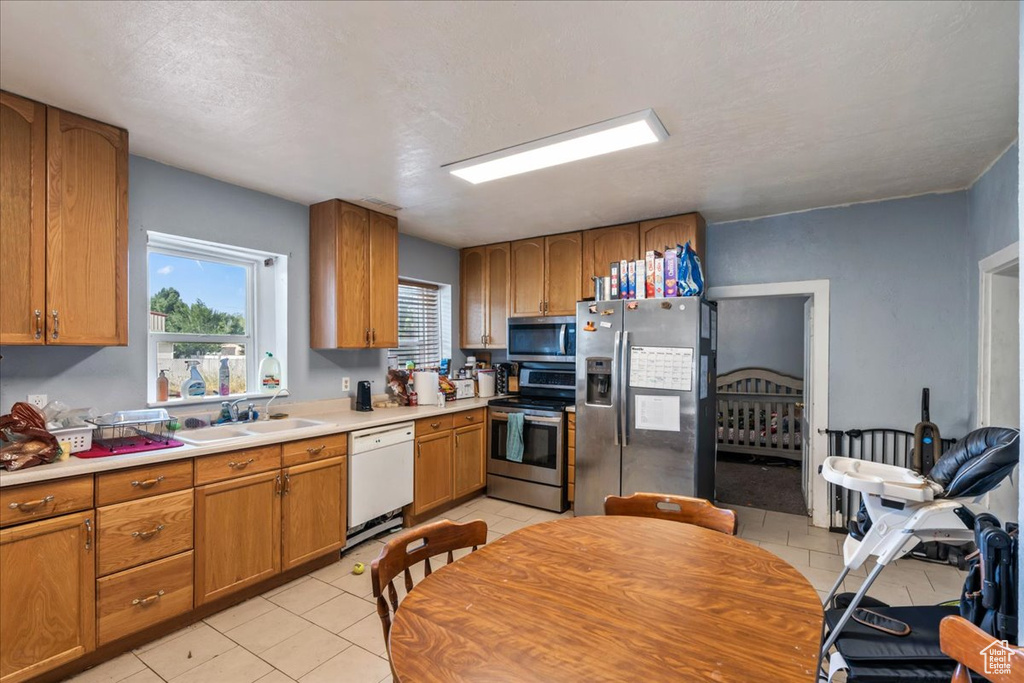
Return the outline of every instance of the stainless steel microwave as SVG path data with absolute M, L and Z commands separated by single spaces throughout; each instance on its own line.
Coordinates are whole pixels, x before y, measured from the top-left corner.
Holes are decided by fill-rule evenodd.
M 575 362 L 576 334 L 576 316 L 543 316 L 536 317 L 509 318 L 507 333 L 507 356 L 509 361 L 560 362 Z

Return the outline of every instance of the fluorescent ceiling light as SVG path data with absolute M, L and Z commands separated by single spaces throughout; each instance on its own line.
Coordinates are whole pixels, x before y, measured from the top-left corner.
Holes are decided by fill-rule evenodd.
M 642 111 L 612 119 L 462 161 L 441 166 L 452 174 L 476 184 L 656 142 L 668 138 L 668 133 L 652 109 Z

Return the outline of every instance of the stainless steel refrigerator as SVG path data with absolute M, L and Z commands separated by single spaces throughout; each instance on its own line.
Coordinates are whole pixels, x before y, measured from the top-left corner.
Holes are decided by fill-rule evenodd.
M 629 495 L 636 492 L 670 493 L 714 499 L 716 443 L 716 394 L 717 311 L 715 305 L 694 297 L 662 299 L 579 302 L 577 309 L 575 515 L 602 515 L 605 495 Z

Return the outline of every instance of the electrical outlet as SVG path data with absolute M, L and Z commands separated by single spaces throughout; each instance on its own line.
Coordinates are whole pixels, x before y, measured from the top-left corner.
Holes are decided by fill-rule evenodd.
M 33 395 L 27 395 L 27 402 L 41 409 L 48 403 L 47 395 L 43 394 L 37 394 Z
M 350 390 L 350 379 L 349 377 L 345 377 L 343 378 L 342 379 L 342 391 L 346 392 Z

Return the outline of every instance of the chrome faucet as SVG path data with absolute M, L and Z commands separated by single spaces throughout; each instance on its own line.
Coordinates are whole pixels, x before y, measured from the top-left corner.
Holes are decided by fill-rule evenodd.
M 238 404 L 244 400 L 244 398 L 241 398 L 230 402 L 226 401 L 222 402 L 222 412 L 226 412 L 230 422 L 235 423 L 239 421 L 239 415 Z M 248 404 L 247 421 L 253 421 L 255 405 L 252 401 Z

